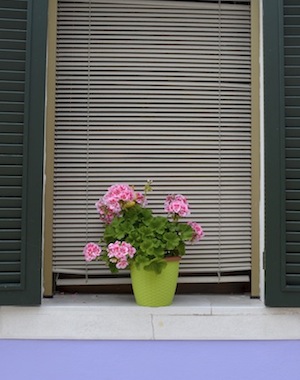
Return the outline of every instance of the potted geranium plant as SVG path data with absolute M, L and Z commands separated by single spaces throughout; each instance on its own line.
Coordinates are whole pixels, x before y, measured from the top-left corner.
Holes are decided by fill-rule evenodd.
M 185 197 L 179 194 L 173 194 L 166 197 L 164 209 L 168 216 L 154 216 L 151 210 L 147 207 L 147 195 L 151 188 L 151 182 L 147 181 L 143 193 L 135 191 L 134 187 L 127 184 L 116 184 L 110 187 L 103 197 L 96 203 L 96 207 L 105 226 L 104 233 L 98 244 L 89 242 L 84 248 L 84 256 L 86 261 L 99 260 L 105 261 L 112 273 L 116 273 L 121 269 L 130 268 L 133 289 L 137 304 L 148 306 L 163 306 L 171 303 L 175 293 L 177 282 L 179 262 L 181 257 L 185 254 L 185 243 L 200 241 L 204 235 L 201 225 L 195 222 L 181 222 L 179 218 L 188 216 L 190 212 L 188 203 Z M 170 285 L 172 294 L 165 299 L 162 290 Z M 161 283 L 166 275 L 171 275 L 172 279 L 167 279 L 165 284 Z M 146 296 L 146 301 L 142 298 Z

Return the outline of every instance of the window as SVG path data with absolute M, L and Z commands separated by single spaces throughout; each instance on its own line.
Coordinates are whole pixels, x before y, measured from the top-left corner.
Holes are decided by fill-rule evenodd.
M 1 217 L 0 304 L 32 304 L 40 302 L 41 225 L 42 215 L 41 202 L 43 137 L 44 79 L 45 66 L 43 59 L 45 55 L 47 10 L 45 1 L 27 1 L 15 0 L 1 4 L 1 85 L 1 160 L 0 164 L 1 198 L 0 210 Z M 297 156 L 289 156 L 292 152 L 297 153 L 298 138 L 289 132 L 297 132 L 298 124 L 299 97 L 297 80 L 299 68 L 299 36 L 298 31 L 299 6 L 291 0 L 282 1 L 264 0 L 264 30 L 265 104 L 266 194 L 266 303 L 271 306 L 299 306 L 299 287 L 296 281 L 299 275 L 297 242 L 288 241 L 288 246 L 296 252 L 286 250 L 285 236 L 294 237 L 298 236 L 297 225 L 297 198 L 289 198 L 296 193 L 289 186 L 297 181 L 297 177 L 289 177 L 297 174 Z M 48 218 L 51 208 L 47 207 L 45 218 L 46 229 L 51 218 Z M 10 245 L 10 239 L 19 248 L 10 250 L 4 247 Z M 20 149 L 16 152 L 10 149 L 21 141 Z M 18 210 L 22 204 L 23 213 L 15 213 L 16 205 Z M 295 223 L 289 219 L 292 212 L 296 218 Z M 49 60 L 48 73 L 54 69 Z M 292 204 L 292 208 L 286 213 L 286 206 Z M 19 110 L 17 123 L 15 117 L 16 109 Z M 17 23 L 19 32 L 15 33 L 14 27 Z M 51 1 L 49 5 L 52 9 L 56 3 Z M 24 89 L 18 87 L 23 81 L 25 85 Z M 49 97 L 47 101 L 49 111 L 51 101 Z M 20 63 L 25 66 L 25 71 L 20 69 Z M 287 33 L 285 39 L 281 38 L 283 32 Z M 22 174 L 21 178 L 16 176 L 16 171 Z M 14 207 L 8 207 L 8 199 Z M 14 90 L 16 84 L 18 89 L 17 94 Z M 47 171 L 48 181 L 51 172 Z M 47 158 L 49 151 L 49 145 L 47 145 Z M 52 84 L 48 81 L 48 90 Z M 285 93 L 289 97 L 284 101 Z M 288 56 L 283 60 L 284 53 Z M 25 29 L 20 29 L 21 23 Z
M 88 266 L 83 262 L 81 248 L 87 240 L 97 240 L 101 232 L 94 206 L 95 201 L 110 184 L 119 181 L 130 182 L 140 187 L 147 178 L 153 178 L 158 198 L 153 200 L 158 212 L 164 196 L 174 190 L 187 194 L 195 211 L 194 218 L 203 223 L 207 236 L 204 243 L 185 257 L 182 263 L 181 280 L 187 282 L 229 282 L 248 281 L 251 264 L 253 220 L 251 191 L 253 187 L 251 113 L 251 15 L 249 2 L 242 1 L 233 3 L 228 1 L 196 2 L 141 1 L 132 6 L 123 2 L 75 1 L 58 1 L 56 120 L 55 130 L 53 202 L 53 241 L 48 248 L 53 254 L 53 265 L 57 284 L 88 284 L 128 281 L 119 277 L 112 280 L 108 270 L 98 264 Z

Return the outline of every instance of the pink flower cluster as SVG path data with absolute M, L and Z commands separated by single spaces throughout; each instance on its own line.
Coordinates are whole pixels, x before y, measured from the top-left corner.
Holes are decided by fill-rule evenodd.
M 96 202 L 96 208 L 100 214 L 100 218 L 107 224 L 111 223 L 114 217 L 120 215 L 123 207 L 131 202 L 137 203 L 145 206 L 146 200 L 143 194 L 139 192 L 135 192 L 133 188 L 127 184 L 115 184 L 110 187 L 103 197 Z
M 92 242 L 88 242 L 84 248 L 83 252 L 85 259 L 85 261 L 89 262 L 96 259 L 96 258 L 100 256 L 101 252 L 101 247 L 96 244 Z
M 204 236 L 204 232 L 202 228 L 198 223 L 194 222 L 188 222 L 189 225 L 193 228 L 194 232 L 194 234 L 191 241 L 194 242 L 201 240 Z
M 177 195 L 169 195 L 166 197 L 165 204 L 165 209 L 164 207 L 165 212 L 169 213 L 170 214 L 176 214 L 181 217 L 184 217 L 190 214 L 189 207 L 187 200 L 184 196 L 183 196 L 179 194 Z
M 128 258 L 133 258 L 136 252 L 136 249 L 130 244 L 124 241 L 123 242 L 117 241 L 114 243 L 110 243 L 108 246 L 108 256 L 110 260 L 112 263 L 116 263 L 116 268 L 121 269 L 125 269 L 128 265 Z

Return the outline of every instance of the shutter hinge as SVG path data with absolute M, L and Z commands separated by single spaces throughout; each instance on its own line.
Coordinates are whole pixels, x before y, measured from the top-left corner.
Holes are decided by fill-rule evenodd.
M 265 271 L 266 267 L 266 252 L 264 249 L 263 254 L 263 268 Z

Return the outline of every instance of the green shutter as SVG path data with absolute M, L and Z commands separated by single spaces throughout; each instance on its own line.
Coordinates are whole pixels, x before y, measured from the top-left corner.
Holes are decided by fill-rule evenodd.
M 44 107 L 45 50 L 46 42 L 47 0 L 0 0 L 0 155 L 0 304 L 4 305 L 13 304 L 39 304 L 41 299 L 41 255 L 42 195 Z
M 265 97 L 266 185 L 266 304 L 270 306 L 300 306 L 300 4 L 298 0 L 265 0 L 264 4 L 265 68 Z

